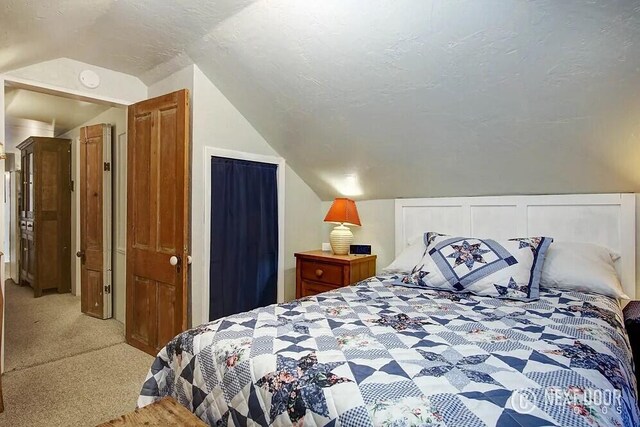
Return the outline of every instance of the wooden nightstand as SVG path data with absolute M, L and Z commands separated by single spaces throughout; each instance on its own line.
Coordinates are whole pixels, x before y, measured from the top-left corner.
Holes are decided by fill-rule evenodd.
M 352 284 L 375 275 L 376 271 L 376 255 L 334 255 L 330 252 L 317 250 L 308 252 L 296 253 L 296 298 L 314 295 Z

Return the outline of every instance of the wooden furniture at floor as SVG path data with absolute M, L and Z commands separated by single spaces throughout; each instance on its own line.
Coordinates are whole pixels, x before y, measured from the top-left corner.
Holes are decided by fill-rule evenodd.
M 22 197 L 20 209 L 20 284 L 33 286 L 35 298 L 41 296 L 43 290 L 54 289 L 60 293 L 71 292 L 71 199 L 70 140 L 57 138 L 30 137 L 18 146 L 22 154 Z
M 352 284 L 375 275 L 376 269 L 376 255 L 335 255 L 330 252 L 317 250 L 295 254 L 296 260 L 296 298 L 314 295 Z
M 170 426 L 199 427 L 206 427 L 206 424 L 183 406 L 170 397 L 166 397 L 141 409 L 137 409 L 133 412 L 126 414 L 117 419 L 101 424 L 96 427 L 133 426 L 160 427 Z

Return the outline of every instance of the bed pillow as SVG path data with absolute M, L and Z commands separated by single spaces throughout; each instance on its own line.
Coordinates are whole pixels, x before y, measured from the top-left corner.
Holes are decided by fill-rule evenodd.
M 548 288 L 595 293 L 616 298 L 630 299 L 624 292 L 616 271 L 614 263 L 620 256 L 611 252 L 607 248 L 593 244 L 569 242 L 554 242 L 549 248 L 542 271 L 541 280 L 541 286 Z
M 422 259 L 412 270 L 410 274 L 403 276 L 400 280 L 403 285 L 433 288 L 458 292 L 470 292 L 478 295 L 527 301 L 538 299 L 541 271 L 546 252 L 553 239 L 546 237 L 532 237 L 498 241 L 491 239 L 446 236 L 430 232 L 424 235 L 426 250 Z
M 425 252 L 426 248 L 421 238 L 416 242 L 410 243 L 394 260 L 390 265 L 383 269 L 384 272 L 389 273 L 402 272 L 404 273 L 412 271 L 413 267 L 421 260 Z
M 401 273 L 411 272 L 416 265 L 422 258 L 424 256 L 426 247 L 424 237 L 427 233 L 414 236 L 407 240 L 407 246 L 390 265 L 383 269 L 383 272 L 388 273 Z M 434 233 L 430 234 L 434 236 L 442 236 L 442 234 Z

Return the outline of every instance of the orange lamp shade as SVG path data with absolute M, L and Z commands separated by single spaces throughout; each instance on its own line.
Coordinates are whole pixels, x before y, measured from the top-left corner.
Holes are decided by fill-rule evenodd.
M 360 226 L 361 224 L 355 202 L 353 200 L 346 198 L 336 198 L 332 204 L 324 220 L 325 222 L 329 222 L 349 225 Z

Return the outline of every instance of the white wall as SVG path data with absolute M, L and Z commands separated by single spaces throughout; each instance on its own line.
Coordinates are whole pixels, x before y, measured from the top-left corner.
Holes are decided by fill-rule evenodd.
M 6 79 L 24 84 L 37 86 L 41 88 L 73 94 L 84 97 L 99 99 L 121 105 L 127 105 L 145 99 L 147 95 L 147 86 L 138 78 L 130 75 L 99 67 L 66 58 L 59 58 L 54 60 L 39 63 L 5 73 Z M 94 89 L 88 89 L 81 84 L 78 77 L 80 72 L 87 69 L 96 72 L 100 77 L 101 81 L 99 86 Z
M 395 203 L 393 199 L 382 199 L 378 200 L 372 200 L 356 201 L 356 205 L 360 218 L 362 227 L 349 227 L 354 235 L 354 244 L 367 244 L 372 246 L 372 254 L 377 255 L 377 271 L 381 270 L 392 262 L 395 256 Z M 329 242 L 329 235 L 335 224 L 327 223 L 323 223 L 322 230 L 322 236 L 323 242 Z M 323 201 L 321 211 L 321 221 L 330 208 L 332 201 Z
M 209 284 L 204 278 L 205 264 L 209 260 L 198 260 L 197 256 L 204 244 L 203 230 L 205 221 L 209 220 L 210 214 L 204 211 L 204 201 L 197 195 L 202 194 L 205 180 L 202 158 L 204 147 L 209 146 L 266 155 L 279 155 L 218 89 L 211 82 L 198 67 L 194 65 L 193 112 L 193 125 L 192 206 L 192 245 L 194 257 L 192 272 L 192 292 L 193 300 L 199 303 L 192 306 L 194 323 L 199 323 L 196 319 L 205 319 L 208 313 L 201 313 L 200 297 L 203 287 Z M 321 202 L 319 198 L 288 165 L 285 172 L 286 181 L 285 186 L 285 299 L 295 298 L 295 265 L 294 252 L 319 248 L 321 243 L 318 225 L 321 220 L 320 216 Z
M 126 202 L 126 164 L 117 164 L 121 150 L 126 150 L 127 117 L 125 108 L 118 108 L 114 107 L 66 133 L 59 137 L 72 139 L 72 163 L 73 179 L 75 183 L 75 190 L 72 196 L 71 220 L 72 228 L 72 292 L 76 295 L 80 295 L 80 263 L 75 254 L 80 248 L 80 203 L 79 198 L 80 166 L 78 160 L 80 152 L 78 141 L 81 127 L 103 123 L 112 125 L 112 143 L 113 150 L 112 165 L 112 174 L 114 178 L 113 197 L 113 211 L 115 215 L 113 219 L 114 228 L 113 253 L 113 316 L 123 323 L 125 319 L 126 269 L 126 252 L 121 248 L 126 248 L 126 241 L 122 242 L 122 236 L 126 236 L 126 215 L 122 217 L 120 208 L 122 204 Z M 125 133 L 122 147 L 118 145 L 118 135 Z M 117 179 L 120 173 L 125 174 L 125 180 Z
M 285 301 L 295 300 L 296 266 L 294 253 L 312 250 L 321 248 L 322 234 L 318 225 L 322 223 L 325 213 L 322 208 L 320 200 L 316 194 L 288 165 L 286 169 L 285 236 Z
M 54 136 L 54 127 L 51 123 L 47 123 L 34 120 L 22 119 L 10 119 L 5 121 L 5 152 L 10 153 L 14 153 L 20 159 L 20 151 L 15 147 L 29 137 L 33 136 L 52 137 Z M 16 162 L 17 169 L 20 169 L 20 162 Z

